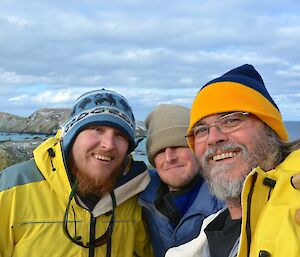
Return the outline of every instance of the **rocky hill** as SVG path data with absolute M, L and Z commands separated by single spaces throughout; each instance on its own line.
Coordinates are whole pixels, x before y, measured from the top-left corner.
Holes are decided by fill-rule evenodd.
M 28 117 L 22 117 L 6 113 L 0 112 L 0 132 L 22 132 L 35 133 L 54 134 L 60 126 L 65 122 L 69 115 L 71 111 L 70 109 L 45 109 L 47 108 L 36 111 Z
M 22 117 L 7 113 L 0 112 L 0 132 L 19 132 L 36 133 L 51 134 L 55 134 L 58 128 L 65 123 L 70 114 L 71 109 L 49 109 L 45 108 L 37 111 L 32 114 L 28 117 Z M 136 132 L 138 137 L 145 136 L 145 130 L 143 122 L 137 120 L 136 125 Z
M 0 112 L 0 132 L 24 132 L 31 133 L 54 134 L 56 133 L 57 129 L 63 125 L 69 116 L 71 109 L 42 109 L 35 112 L 28 117 L 22 117 L 7 113 Z M 4 168 L 14 164 L 28 159 L 32 157 L 32 153 L 33 149 L 37 147 L 42 141 L 41 139 L 34 139 L 36 140 L 24 141 L 10 141 L 0 142 L 0 171 Z M 137 121 L 136 131 L 137 137 L 144 137 L 146 133 L 143 122 Z
M 33 155 L 32 153 L 35 148 L 43 141 L 40 140 L 35 140 L 31 141 L 10 141 L 0 142 L 0 172 L 5 168 L 17 163 L 30 159 Z

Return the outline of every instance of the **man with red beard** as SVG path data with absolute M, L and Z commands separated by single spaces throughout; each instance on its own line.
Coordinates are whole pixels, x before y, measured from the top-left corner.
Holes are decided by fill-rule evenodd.
M 136 146 L 135 139 L 135 120 L 130 106 L 124 97 L 115 92 L 102 89 L 89 92 L 78 98 L 69 119 L 56 136 L 47 140 L 34 150 L 34 159 L 8 168 L 0 174 L 0 249 L 0 257 L 17 256 L 102 256 L 126 257 L 139 256 L 152 256 L 152 251 L 142 218 L 141 208 L 138 204 L 138 193 L 144 190 L 150 180 L 146 165 L 142 162 L 133 161 L 130 154 Z
M 227 208 L 209 217 L 204 221 L 198 238 L 176 248 L 170 249 L 165 256 L 184 256 L 227 257 L 237 256 L 244 257 L 265 257 L 300 256 L 300 218 L 299 211 L 300 199 L 299 184 L 295 183 L 299 178 L 298 172 L 300 165 L 300 139 L 288 142 L 288 135 L 279 110 L 277 106 L 269 94 L 260 75 L 252 65 L 246 64 L 230 71 L 206 84 L 198 93 L 191 108 L 190 125 L 187 134 L 187 140 L 190 147 L 195 153 L 202 168 L 201 172 L 208 184 L 212 193 L 226 202 Z

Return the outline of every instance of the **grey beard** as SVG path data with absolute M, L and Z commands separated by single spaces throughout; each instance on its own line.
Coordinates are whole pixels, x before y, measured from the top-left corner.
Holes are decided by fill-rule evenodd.
M 236 199 L 234 200 L 240 202 L 240 197 L 242 192 L 243 186 L 246 176 L 241 175 L 239 179 L 235 179 L 235 180 L 229 178 L 225 178 L 218 176 L 208 181 L 209 186 L 210 190 L 217 198 L 222 200 L 231 199 Z
M 247 175 L 251 172 L 252 169 L 258 166 L 267 171 L 274 168 L 275 164 L 280 153 L 280 146 L 275 134 L 270 134 L 265 130 L 265 135 L 259 138 L 256 138 L 257 143 L 252 153 L 250 152 L 246 146 L 242 144 L 231 144 L 216 146 L 207 150 L 199 161 L 202 167 L 201 174 L 207 182 L 212 193 L 218 198 L 222 200 L 226 200 L 231 199 L 240 202 L 243 185 Z M 209 156 L 215 153 L 217 149 L 224 151 L 231 149 L 241 149 L 242 160 L 240 164 L 241 168 L 240 176 L 234 179 L 230 177 L 230 175 L 224 173 L 230 173 L 230 169 L 232 164 L 210 167 L 207 161 Z
M 207 182 L 209 186 L 211 192 L 218 198 L 222 200 L 230 199 L 234 199 L 240 202 L 240 198 L 244 182 L 247 175 L 251 170 L 251 166 L 255 166 L 253 163 L 250 167 L 250 163 L 245 167 L 240 167 L 247 170 L 246 172 L 241 172 L 239 177 L 234 179 L 227 175 L 229 175 L 232 164 L 224 164 L 217 166 L 212 167 L 205 161 L 200 161 L 202 168 L 201 174 Z M 204 154 L 203 159 L 206 160 L 208 155 L 213 154 L 218 149 L 222 151 L 225 151 L 229 149 L 235 149 L 239 148 L 241 150 L 242 154 L 244 160 L 241 162 L 241 166 L 247 164 L 245 158 L 248 158 L 249 154 L 247 149 L 244 145 L 234 144 L 228 144 L 219 147 L 211 148 Z

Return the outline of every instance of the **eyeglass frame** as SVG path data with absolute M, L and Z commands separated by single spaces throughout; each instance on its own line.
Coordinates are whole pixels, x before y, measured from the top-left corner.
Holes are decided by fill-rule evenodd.
M 250 114 L 249 112 L 232 112 L 223 116 L 217 120 L 213 122 L 208 125 L 203 124 L 199 125 L 196 124 L 192 129 L 190 132 L 191 133 L 185 136 L 185 137 L 188 142 L 188 144 L 193 145 L 197 143 L 200 143 L 206 140 L 207 140 L 208 136 L 210 132 L 210 128 L 212 127 L 216 127 L 218 130 L 219 131 L 225 134 L 233 132 L 244 127 L 247 123 L 248 118 Z M 237 114 L 242 114 L 245 120 L 245 123 L 241 126 L 233 127 L 232 130 L 231 130 L 227 132 L 223 132 L 220 126 L 218 126 L 218 123 L 223 120 Z M 207 134 L 201 139 L 196 142 L 195 141 L 194 129 L 200 126 L 206 126 L 207 128 Z M 193 138 L 194 138 L 194 140 L 190 139 Z
M 72 187 L 67 206 L 64 214 L 63 225 L 63 230 L 65 235 L 74 243 L 84 248 L 94 248 L 100 246 L 107 243 L 110 239 L 112 235 L 113 230 L 115 221 L 115 215 L 116 201 L 115 196 L 113 190 L 110 194 L 112 201 L 112 207 L 111 218 L 109 224 L 105 233 L 91 242 L 87 242 L 85 245 L 81 240 L 81 236 L 76 236 L 76 232 L 74 237 L 71 236 L 68 229 L 68 215 L 72 199 L 75 197 L 78 185 L 78 181 L 77 178 Z

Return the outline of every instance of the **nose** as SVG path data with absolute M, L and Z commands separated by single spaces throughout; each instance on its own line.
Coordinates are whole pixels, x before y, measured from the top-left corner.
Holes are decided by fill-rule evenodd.
M 215 145 L 217 144 L 228 140 L 228 136 L 224 133 L 222 133 L 218 127 L 214 125 L 215 126 L 211 126 L 208 133 L 207 144 L 210 145 Z
M 167 162 L 171 162 L 175 160 L 176 160 L 177 156 L 176 158 L 176 149 L 171 147 L 169 147 L 165 149 L 165 161 Z
M 103 149 L 110 150 L 114 149 L 115 145 L 114 134 L 112 132 L 108 131 L 105 132 L 105 133 L 100 136 L 100 144 Z

